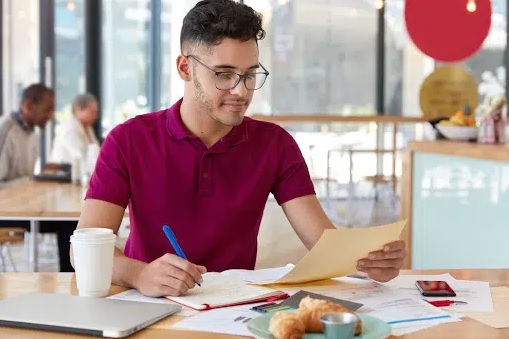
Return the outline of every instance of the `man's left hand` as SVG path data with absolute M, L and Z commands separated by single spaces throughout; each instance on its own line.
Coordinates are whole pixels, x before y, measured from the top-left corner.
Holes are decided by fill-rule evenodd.
M 366 258 L 359 260 L 357 264 L 357 268 L 359 271 L 367 273 L 370 278 L 380 282 L 386 282 L 393 279 L 398 276 L 400 270 L 403 264 L 403 261 L 406 256 L 405 243 L 402 241 L 397 241 L 384 245 L 383 250 L 372 252 Z

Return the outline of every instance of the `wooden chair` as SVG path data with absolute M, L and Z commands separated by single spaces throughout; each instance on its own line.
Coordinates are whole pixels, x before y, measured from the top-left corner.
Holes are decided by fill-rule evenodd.
M 12 267 L 15 272 L 17 271 L 14 259 L 13 258 L 10 246 L 11 244 L 20 243 L 24 243 L 24 237 L 25 229 L 20 227 L 0 227 L 0 251 L 1 271 L 7 271 L 7 266 L 6 259 L 4 255 L 5 251 L 11 263 Z

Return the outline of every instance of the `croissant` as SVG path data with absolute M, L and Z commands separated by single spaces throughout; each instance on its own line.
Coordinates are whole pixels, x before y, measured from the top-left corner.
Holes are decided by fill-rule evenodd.
M 297 312 L 304 323 L 306 332 L 323 332 L 323 326 L 320 320 L 321 316 L 332 313 L 345 313 L 343 312 L 351 313 L 348 309 L 341 305 L 327 300 L 314 299 L 308 296 L 300 301 L 298 312 Z M 357 318 L 355 334 L 356 336 L 362 334 L 362 326 L 361 321 Z
M 273 336 L 277 339 L 300 339 L 304 335 L 305 331 L 305 326 L 303 321 L 297 313 L 289 312 L 278 312 L 271 317 L 269 325 L 269 330 Z

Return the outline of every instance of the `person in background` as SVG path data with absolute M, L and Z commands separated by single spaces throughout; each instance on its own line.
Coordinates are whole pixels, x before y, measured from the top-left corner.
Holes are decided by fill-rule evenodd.
M 55 99 L 53 90 L 41 84 L 34 84 L 29 86 L 23 91 L 19 111 L 8 114 L 4 114 L 0 119 L 0 184 L 7 184 L 11 181 L 26 177 L 31 177 L 33 174 L 38 155 L 38 145 L 39 141 L 35 131 L 35 126 L 43 129 L 46 125 L 54 116 L 55 104 Z
M 323 210 L 317 197 L 303 156 L 293 137 L 279 125 L 244 117 L 255 91 L 263 85 L 269 73 L 259 60 L 258 41 L 265 36 L 261 16 L 250 7 L 232 0 L 202 0 L 184 18 L 180 37 L 181 53 L 174 64 L 184 84 L 184 97 L 168 109 L 137 116 L 114 128 L 103 143 L 79 219 L 78 228 L 107 227 L 117 233 L 127 205 L 130 213 L 130 233 L 124 251 L 115 248 L 112 283 L 135 288 L 147 296 L 179 295 L 203 281 L 202 275 L 207 271 L 217 272 L 230 269 L 254 269 L 257 255 L 257 240 L 260 224 L 269 195 L 273 194 L 297 235 L 309 250 L 314 246 L 324 231 L 335 227 Z M 377 281 L 389 281 L 398 275 L 406 254 L 404 241 L 396 241 L 358 261 L 358 269 Z M 162 231 L 162 225 L 169 225 L 173 230 L 188 260 L 176 255 Z
M 35 130 L 36 126 L 43 129 L 49 121 L 53 119 L 55 108 L 55 95 L 53 90 L 42 84 L 32 84 L 23 90 L 19 111 L 3 115 L 0 119 L 0 186 L 7 185 L 20 179 L 32 177 L 39 153 L 39 141 Z M 40 223 L 40 232 L 45 233 L 57 233 L 59 252 L 60 270 L 66 272 L 73 271 L 70 261 L 69 252 L 70 246 L 69 239 L 76 226 L 76 222 L 59 221 L 59 222 L 45 221 Z M 28 221 L 0 221 L 0 227 L 19 227 L 30 228 Z
M 68 120 L 58 127 L 54 141 L 50 161 L 53 163 L 68 163 L 73 164 L 73 160 L 77 157 L 82 157 L 87 151 L 88 145 L 93 145 L 100 146 L 93 129 L 93 124 L 97 121 L 98 115 L 98 103 L 96 97 L 91 94 L 79 94 L 74 99 L 72 103 L 72 110 L 73 116 Z

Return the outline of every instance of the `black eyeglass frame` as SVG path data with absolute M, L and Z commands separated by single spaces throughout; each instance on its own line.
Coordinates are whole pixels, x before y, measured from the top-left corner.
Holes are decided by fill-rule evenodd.
M 216 80 L 222 75 L 227 74 L 234 74 L 237 76 L 237 80 L 234 85 L 230 88 L 226 89 L 220 88 L 217 87 L 217 83 L 215 83 L 216 89 L 220 90 L 229 91 L 235 88 L 243 79 L 244 85 L 248 90 L 257 90 L 261 88 L 265 83 L 267 78 L 270 74 L 264 66 L 260 62 L 259 64 L 263 71 L 264 72 L 258 72 L 242 74 L 239 74 L 235 72 L 216 71 L 202 62 L 199 58 L 195 56 L 190 54 L 191 55 L 182 55 L 187 58 L 191 58 L 195 60 L 204 67 L 211 71 L 215 73 Z M 262 84 L 258 88 L 252 89 L 247 87 L 246 80 L 249 76 L 255 75 L 262 74 L 266 77 L 265 78 Z

